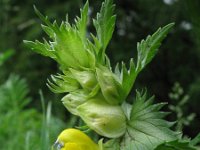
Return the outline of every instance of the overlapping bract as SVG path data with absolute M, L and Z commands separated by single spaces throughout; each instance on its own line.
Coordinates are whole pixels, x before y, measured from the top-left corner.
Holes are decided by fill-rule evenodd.
M 47 42 L 44 38 L 44 43 L 42 43 L 36 40 L 35 42 L 28 41 L 24 41 L 27 45 L 31 47 L 34 51 L 43 55 L 46 56 L 50 57 L 57 61 L 61 66 L 64 69 L 72 68 L 77 69 L 89 68 L 94 67 L 95 57 L 94 59 L 94 54 L 92 54 L 89 50 L 87 46 L 86 37 L 87 14 L 88 12 L 88 3 L 86 3 L 86 4 L 81 12 L 81 18 L 77 18 L 74 25 L 69 24 L 69 23 L 67 19 L 64 23 L 63 21 L 60 26 L 59 26 L 55 20 L 53 24 L 49 21 L 48 17 L 44 17 L 35 7 L 35 10 L 37 14 L 46 25 L 42 25 L 43 30 L 44 30 L 51 39 L 52 41 Z
M 52 58 L 60 64 L 62 72 L 62 74 L 52 75 L 50 81 L 49 79 L 47 85 L 54 93 L 67 93 L 66 97 L 63 97 L 62 101 L 65 106 L 72 114 L 80 116 L 90 128 L 94 130 L 101 135 L 108 137 L 118 137 L 125 133 L 126 125 L 126 119 L 120 105 L 124 100 L 121 93 L 122 87 L 118 77 L 112 72 L 108 59 L 105 53 L 105 50 L 113 34 L 116 16 L 113 15 L 114 7 L 111 0 L 106 0 L 103 4 L 99 14 L 97 14 L 97 18 L 93 20 L 97 32 L 97 36 L 91 35 L 93 41 L 90 41 L 86 34 L 87 30 L 86 30 L 88 19 L 88 13 L 89 5 L 87 1 L 81 12 L 81 17 L 76 17 L 74 25 L 69 24 L 67 20 L 59 26 L 55 21 L 52 25 L 47 16 L 45 17 L 35 8 L 36 13 L 43 21 L 47 25 L 42 25 L 43 29 L 51 39 L 53 41 L 47 42 L 46 40 L 42 43 L 38 41 L 33 42 L 29 41 L 25 41 L 26 44 L 31 47 L 33 51 Z M 109 130 L 115 121 L 115 130 Z M 82 112 L 88 111 L 88 107 L 91 111 L 87 113 L 92 115 L 86 115 Z M 104 115 L 100 110 L 104 108 Z M 109 115 L 109 117 L 105 119 L 105 115 Z

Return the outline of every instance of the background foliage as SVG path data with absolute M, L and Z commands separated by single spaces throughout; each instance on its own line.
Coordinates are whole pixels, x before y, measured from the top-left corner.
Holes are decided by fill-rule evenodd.
M 176 101 L 169 93 L 179 94 L 178 90 L 171 90 L 175 82 L 179 82 L 184 91 L 184 95 L 188 95 L 187 104 L 179 106 L 183 114 L 181 118 L 187 117 L 194 113 L 196 116 L 191 120 L 187 126 L 182 126 L 184 134 L 193 137 L 200 132 L 200 113 L 199 109 L 200 83 L 200 69 L 200 14 L 199 10 L 200 4 L 199 0 L 163 0 L 159 1 L 155 0 L 117 0 L 116 5 L 117 23 L 115 32 L 107 53 L 114 63 L 122 60 L 126 62 L 132 57 L 136 55 L 136 43 L 155 31 L 159 27 L 174 21 L 176 24 L 173 30 L 162 45 L 158 55 L 148 67 L 141 73 L 135 85 L 141 89 L 147 86 L 149 94 L 155 94 L 157 100 L 170 103 L 175 106 L 179 105 Z M 39 1 L 29 0 L 24 1 L 10 0 L 0 0 L 0 9 L 2 13 L 0 13 L 0 82 L 1 86 L 0 105 L 0 122 L 6 122 L 1 119 L 6 119 L 6 116 L 14 115 L 16 110 L 20 111 L 20 118 L 23 125 L 18 125 L 20 131 L 17 133 L 23 133 L 22 137 L 16 137 L 16 139 L 21 139 L 22 146 L 26 134 L 30 129 L 35 133 L 39 133 L 43 126 L 41 122 L 45 120 L 42 116 L 43 109 L 40 101 L 39 88 L 44 92 L 46 105 L 51 101 L 52 103 L 52 115 L 62 123 L 51 126 L 58 129 L 52 130 L 52 138 L 48 143 L 52 143 L 55 138 L 57 133 L 62 129 L 71 125 L 66 123 L 71 118 L 60 102 L 60 95 L 52 94 L 46 86 L 45 83 L 50 74 L 55 74 L 58 69 L 55 62 L 47 58 L 42 57 L 32 52 L 21 42 L 25 39 L 31 40 L 40 39 L 43 35 L 40 26 L 40 21 L 33 11 L 33 4 L 35 4 L 39 10 L 53 19 L 60 21 L 65 18 L 66 13 L 69 13 L 69 20 L 79 14 L 79 9 L 85 1 L 77 0 L 54 0 L 50 1 L 46 0 Z M 18 118 L 10 119 L 8 117 L 5 125 L 0 127 L 5 130 L 0 131 L 0 143 L 3 147 L 10 143 L 16 143 L 9 138 L 8 143 L 5 142 L 4 133 L 8 138 L 16 129 L 11 128 L 18 122 Z M 19 88 L 24 88 L 21 99 L 16 97 L 15 92 L 21 91 L 10 91 L 11 95 L 14 94 L 12 99 L 3 97 L 1 92 L 5 92 L 5 88 L 10 84 L 16 82 L 23 84 Z M 90 0 L 90 15 L 95 16 L 97 8 L 101 6 L 101 1 L 96 1 Z M 172 121 L 178 118 L 174 118 L 176 111 L 168 119 Z M 35 123 L 26 123 L 28 126 L 23 123 L 28 120 Z M 15 75 L 10 74 L 16 74 L 26 79 L 26 81 Z M 30 97 L 26 104 L 24 104 L 26 97 Z M 78 120 L 72 118 L 72 122 L 78 123 Z M 89 24 L 90 31 L 94 30 Z M 31 113 L 31 120 L 27 115 Z M 6 58 L 10 56 L 8 60 Z

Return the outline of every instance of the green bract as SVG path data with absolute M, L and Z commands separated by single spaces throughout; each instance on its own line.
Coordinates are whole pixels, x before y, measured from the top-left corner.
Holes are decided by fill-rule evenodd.
M 100 97 L 100 99 L 97 98 L 90 100 L 82 105 L 80 105 L 77 109 L 81 118 L 86 122 L 89 127 L 97 132 L 98 134 L 103 135 L 110 138 L 114 138 L 122 136 L 125 133 L 126 129 L 126 118 L 123 111 L 121 107 L 117 105 L 113 105 L 109 104 Z
M 70 70 L 72 74 L 80 84 L 81 85 L 83 89 L 90 91 L 92 91 L 98 83 L 97 82 L 96 75 L 95 77 L 95 72 L 93 71 L 87 70 L 89 71 L 80 71 L 72 69 L 70 69 Z
M 152 35 L 143 40 L 137 44 L 137 61 L 130 60 L 129 70 L 124 63 L 118 63 L 114 70 L 110 65 L 110 61 L 105 52 L 114 31 L 116 16 L 113 15 L 114 7 L 111 0 L 105 0 L 102 5 L 101 9 L 97 16 L 93 21 L 94 26 L 96 30 L 96 34 L 89 34 L 87 30 L 89 4 L 87 1 L 81 12 L 81 16 L 75 19 L 75 24 L 70 24 L 67 20 L 58 25 L 55 20 L 52 24 L 47 17 L 45 17 L 35 8 L 37 14 L 46 25 L 41 25 L 43 29 L 51 39 L 48 43 L 46 40 L 42 43 L 38 41 L 33 42 L 29 41 L 24 41 L 32 50 L 45 56 L 50 57 L 59 63 L 62 74 L 52 75 L 47 84 L 50 89 L 56 93 L 63 93 L 67 94 L 62 99 L 64 106 L 73 114 L 81 117 L 88 127 L 92 129 L 102 136 L 113 139 L 102 145 L 105 150 L 152 150 L 158 147 L 164 147 L 166 143 L 175 144 L 171 141 L 178 141 L 174 143 L 179 143 L 180 139 L 175 132 L 169 129 L 173 124 L 162 119 L 167 114 L 159 111 L 164 104 L 152 104 L 152 98 L 147 99 L 146 94 L 137 93 L 133 103 L 128 104 L 127 98 L 138 75 L 153 58 L 156 54 L 161 43 L 172 27 L 173 23 L 167 25 L 159 29 Z
M 100 66 L 102 67 L 100 67 L 96 69 L 96 73 L 97 79 L 101 89 L 101 91 L 106 101 L 110 104 L 116 105 L 122 103 L 123 100 L 121 96 L 120 95 L 122 91 L 122 87 L 120 83 L 118 82 L 117 77 L 114 73 L 113 73 L 106 67 Z
M 66 69 L 69 68 L 74 68 L 78 69 L 89 68 L 93 66 L 94 59 L 94 55 L 88 50 L 87 45 L 86 38 L 84 38 L 86 33 L 85 30 L 87 23 L 88 2 L 81 13 L 82 18 L 81 19 L 77 18 L 76 23 L 74 26 L 70 25 L 67 20 L 64 23 L 63 21 L 59 27 L 55 20 L 53 24 L 49 22 L 48 17 L 44 17 L 35 7 L 36 12 L 41 19 L 46 23 L 46 25 L 42 25 L 43 30 L 47 33 L 52 40 L 52 41 L 48 42 L 44 39 L 44 43 L 37 41 L 33 42 L 27 41 L 24 42 L 28 45 L 34 50 L 42 55 L 50 57 L 57 61 L 61 66 L 62 67 Z
M 83 91 L 78 91 L 76 92 L 72 92 L 63 97 L 61 101 L 62 101 L 64 105 L 71 113 L 75 115 L 79 115 L 78 110 L 77 112 L 77 107 L 81 105 L 87 101 L 87 96 L 85 92 Z

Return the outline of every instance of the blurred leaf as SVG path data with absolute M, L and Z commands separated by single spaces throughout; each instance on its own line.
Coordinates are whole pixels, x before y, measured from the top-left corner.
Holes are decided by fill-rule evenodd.
M 192 140 L 190 143 L 190 144 L 195 146 L 196 145 L 200 143 L 200 133 L 193 139 Z
M 14 50 L 10 49 L 9 49 L 3 53 L 0 53 L 0 66 L 14 54 Z
M 4 109 L 4 110 L 8 108 L 13 109 L 19 109 L 19 110 L 26 106 L 30 101 L 30 98 L 27 97 L 27 95 L 29 91 L 28 86 L 25 80 L 20 78 L 19 76 L 15 75 L 10 75 L 9 79 L 2 85 L 0 87 L 0 94 L 1 102 L 4 102 L 4 106 L 1 108 Z

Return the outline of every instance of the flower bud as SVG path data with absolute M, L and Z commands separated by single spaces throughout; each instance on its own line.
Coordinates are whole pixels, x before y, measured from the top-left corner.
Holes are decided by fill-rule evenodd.
M 64 105 L 68 110 L 69 111 L 73 114 L 76 115 L 78 115 L 77 108 L 77 107 L 85 102 L 86 102 L 87 99 L 86 96 L 85 92 L 81 91 L 77 91 L 79 92 L 72 92 L 63 97 L 61 101 L 62 101 Z
M 95 143 L 85 134 L 79 130 L 75 129 L 67 129 L 63 131 L 62 131 L 60 135 L 59 135 L 55 144 L 54 143 L 54 147 L 56 150 L 60 149 L 61 150 L 100 150 L 99 146 Z
M 89 71 L 79 71 L 72 69 L 70 69 L 70 70 L 73 75 L 83 88 L 88 90 L 90 91 L 96 86 L 97 82 L 95 75 L 95 73 L 91 71 L 87 70 Z
M 121 99 L 120 95 L 121 87 L 120 83 L 116 80 L 117 76 L 116 78 L 115 76 L 108 68 L 101 66 L 101 67 L 96 69 L 97 77 L 98 82 L 101 88 L 102 93 L 105 98 L 106 101 L 110 104 L 120 104 L 123 99 Z
M 79 115 L 89 127 L 95 131 L 99 134 L 106 137 L 111 138 L 116 138 L 121 136 L 125 133 L 126 127 L 126 118 L 122 109 L 120 106 L 108 104 L 103 98 L 101 99 L 97 99 L 99 98 L 95 99 L 89 100 L 81 105 L 77 108 Z

